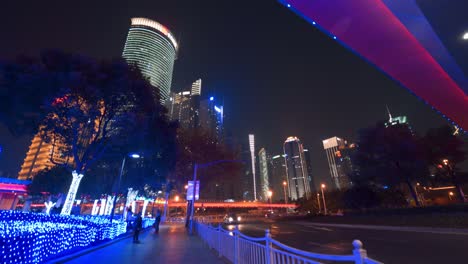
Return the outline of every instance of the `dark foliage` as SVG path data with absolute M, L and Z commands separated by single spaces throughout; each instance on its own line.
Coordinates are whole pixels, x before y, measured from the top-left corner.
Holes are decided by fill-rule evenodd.
M 38 195 L 42 193 L 57 194 L 62 193 L 66 193 L 71 182 L 70 172 L 66 169 L 62 167 L 53 167 L 53 168 L 40 171 L 34 178 L 32 182 L 28 187 L 28 192 L 32 195 Z

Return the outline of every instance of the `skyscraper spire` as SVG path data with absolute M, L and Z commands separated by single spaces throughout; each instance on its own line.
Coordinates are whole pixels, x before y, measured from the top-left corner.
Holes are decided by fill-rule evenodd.
M 386 107 L 389 117 L 389 122 L 392 122 L 392 116 L 389 109 L 388 105 L 386 105 Z

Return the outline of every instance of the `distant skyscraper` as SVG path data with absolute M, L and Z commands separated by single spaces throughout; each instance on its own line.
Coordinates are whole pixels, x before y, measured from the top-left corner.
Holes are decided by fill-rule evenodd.
M 34 137 L 32 141 L 23 163 L 20 171 L 18 175 L 18 180 L 26 180 L 33 179 L 36 174 L 42 170 L 51 168 L 55 166 L 52 160 L 56 163 L 61 164 L 71 163 L 74 158 L 63 155 L 62 151 L 65 145 L 57 142 L 53 143 L 46 143 L 38 133 Z
M 254 200 L 257 200 L 256 178 L 255 161 L 255 138 L 253 134 L 249 134 L 249 144 L 251 156 L 252 171 L 253 181 L 253 186 Z
M 202 128 L 219 141 L 223 141 L 224 137 L 224 109 L 223 105 L 218 102 L 214 97 L 209 97 L 209 98 L 201 101 L 200 104 L 199 113 L 200 127 Z
M 392 116 L 388 107 L 387 105 L 387 110 L 389 118 L 387 122 L 385 122 L 385 127 L 388 127 L 396 125 L 402 125 L 407 126 L 408 129 L 413 133 L 412 129 L 410 125 L 406 116 L 402 116 L 392 117 Z
M 171 87 L 174 62 L 177 55 L 178 45 L 172 33 L 164 26 L 152 20 L 144 18 L 131 18 L 131 26 L 128 34 L 123 52 L 123 56 L 129 64 L 136 64 L 140 69 L 143 75 L 148 78 L 152 86 L 160 90 L 161 102 L 164 103 L 169 97 Z
M 305 161 L 304 152 L 302 144 L 297 137 L 288 137 L 284 144 L 284 149 L 286 168 L 287 179 L 290 197 L 292 200 L 296 200 L 300 198 L 305 198 L 310 197 L 311 192 L 308 177 L 307 169 L 307 165 Z
M 353 170 L 350 155 L 351 150 L 355 148 L 354 144 L 347 145 L 349 144 L 341 138 L 335 137 L 323 140 L 323 145 L 326 152 L 331 177 L 334 184 L 337 189 L 348 188 L 350 184 L 349 175 Z
M 177 93 L 171 93 L 170 99 L 166 101 L 166 105 L 168 109 L 169 115 L 170 120 L 178 120 L 181 126 L 185 128 L 194 128 L 200 126 L 199 116 L 200 106 L 201 84 L 201 79 L 199 79 L 192 84 L 190 91 L 185 91 Z
M 287 183 L 286 169 L 285 160 L 285 156 L 284 154 L 282 155 L 277 155 L 272 157 L 270 161 L 271 162 L 270 179 L 270 186 L 272 190 L 274 195 L 273 198 L 274 201 L 284 200 L 284 195 L 283 182 L 286 181 Z M 290 192 L 286 191 L 286 196 L 289 197 L 289 193 Z
M 307 165 L 307 171 L 308 179 L 311 191 L 312 192 L 314 192 L 318 189 L 316 189 L 314 180 L 312 176 L 312 167 L 311 162 L 310 153 L 308 149 L 304 149 L 304 155 L 305 161 Z
M 263 148 L 261 148 L 258 154 L 259 160 L 260 185 L 261 195 L 263 199 L 263 200 L 267 201 L 268 199 L 268 191 L 270 190 L 269 173 L 268 164 L 269 166 L 266 150 Z M 273 194 L 276 195 L 278 194 Z

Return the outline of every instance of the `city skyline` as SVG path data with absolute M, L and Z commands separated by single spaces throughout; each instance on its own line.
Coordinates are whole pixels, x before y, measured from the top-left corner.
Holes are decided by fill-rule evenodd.
M 175 62 L 173 88 L 181 87 L 201 77 L 208 92 L 218 92 L 224 95 L 225 101 L 224 108 L 229 114 L 229 121 L 226 125 L 240 140 L 251 131 L 258 136 L 257 144 L 263 146 L 272 153 L 280 153 L 282 140 L 292 134 L 302 139 L 309 148 L 317 181 L 326 180 L 328 171 L 326 157 L 321 146 L 322 140 L 336 134 L 348 139 L 353 139 L 360 128 L 367 127 L 384 118 L 386 110 L 385 105 L 389 106 L 395 114 L 408 116 L 416 132 L 423 133 L 426 129 L 448 123 L 443 118 L 381 73 L 341 46 L 275 1 L 257 1 L 247 7 L 238 3 L 220 3 L 213 1 L 195 4 L 187 1 L 174 1 L 174 3 L 144 2 L 140 5 L 128 5 L 123 1 L 114 1 L 111 7 L 105 3 L 98 3 L 93 10 L 87 9 L 85 1 L 71 6 L 59 2 L 53 10 L 47 10 L 39 4 L 32 3 L 33 9 L 50 14 L 40 21 L 29 21 L 25 10 L 18 3 L 7 3 L 0 20 L 6 24 L 20 14 L 24 15 L 26 22 L 7 29 L 11 41 L 0 44 L 0 58 L 11 58 L 23 53 L 36 55 L 45 48 L 57 48 L 103 58 L 118 57 L 122 52 L 131 17 L 145 17 L 158 21 L 172 30 L 180 43 L 178 60 Z M 16 174 L 33 136 L 16 139 L 5 132 L 7 128 L 1 127 L 4 151 L 0 161 L 4 171 Z M 198 12 L 197 16 L 189 16 L 180 9 L 180 4 Z M 276 107 L 285 102 L 293 102 L 295 107 L 284 109 Z M 256 8 L 262 8 L 269 16 L 257 17 Z M 31 38 L 38 40 L 35 46 L 21 40 Z M 107 19 L 102 17 L 103 9 L 113 16 Z M 284 38 L 276 39 L 277 32 L 284 32 Z M 231 19 L 242 15 L 242 20 Z M 79 21 L 83 17 L 87 17 L 87 21 Z M 286 71 L 282 65 L 289 65 Z M 42 28 L 50 28 L 46 33 Z M 305 122 L 295 122 L 296 118 Z M 244 36 L 239 39 L 232 36 Z M 57 20 L 63 21 L 59 26 Z M 250 31 L 241 30 L 248 27 Z

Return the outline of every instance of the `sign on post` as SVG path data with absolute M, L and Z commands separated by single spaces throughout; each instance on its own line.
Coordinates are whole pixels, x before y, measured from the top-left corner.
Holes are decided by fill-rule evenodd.
M 193 181 L 188 181 L 187 196 L 187 200 L 193 200 Z M 195 200 L 199 200 L 199 195 L 200 181 L 196 181 L 195 192 Z

